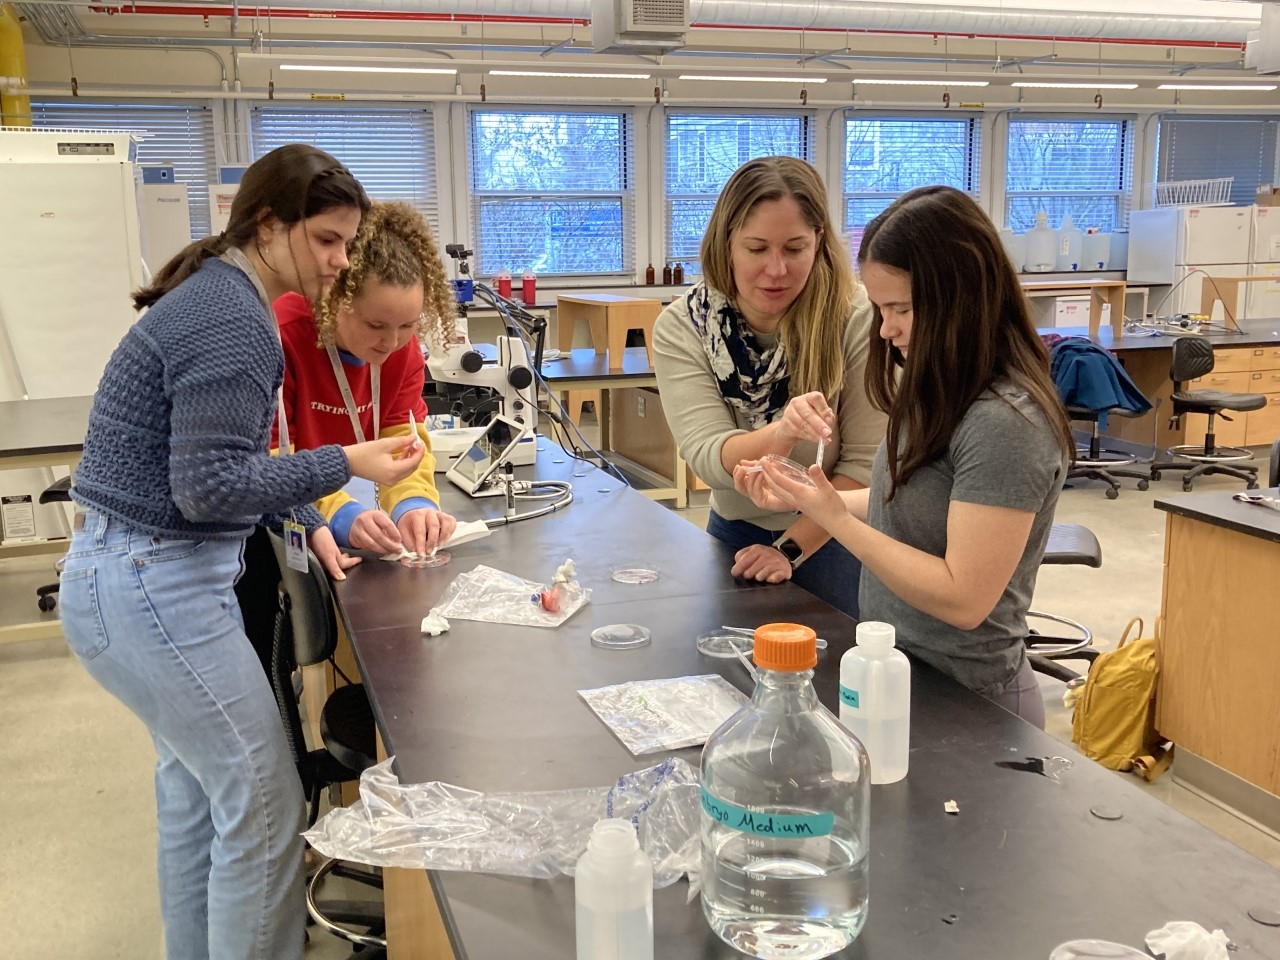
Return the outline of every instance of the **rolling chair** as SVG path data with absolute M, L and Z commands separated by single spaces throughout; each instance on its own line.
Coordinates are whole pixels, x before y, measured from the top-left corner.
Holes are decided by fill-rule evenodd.
M 1272 445 L 1269 462 L 1268 487 L 1276 487 L 1280 486 L 1280 437 Z
M 1137 456 L 1102 448 L 1100 433 L 1110 416 L 1141 417 L 1151 409 L 1151 404 L 1134 383 L 1123 366 L 1112 352 L 1089 340 L 1077 337 L 1057 338 L 1050 348 L 1050 371 L 1060 398 L 1071 420 L 1089 423 L 1092 431 L 1087 445 L 1077 447 L 1074 461 L 1069 469 L 1067 480 L 1095 479 L 1106 482 L 1106 498 L 1117 499 L 1120 489 L 1117 477 L 1136 479 L 1139 491 L 1149 489 L 1149 475 L 1146 470 L 1124 469 L 1138 460 Z
M 1194 478 L 1205 475 L 1220 474 L 1244 480 L 1248 489 L 1257 489 L 1257 466 L 1230 464 L 1253 459 L 1252 451 L 1239 447 L 1221 447 L 1216 444 L 1214 427 L 1216 415 L 1230 420 L 1223 411 L 1245 412 L 1265 408 L 1267 401 L 1263 394 L 1239 393 L 1210 390 L 1183 390 L 1183 383 L 1203 376 L 1214 370 L 1213 344 L 1197 336 L 1183 336 L 1175 339 L 1173 344 L 1170 377 L 1173 382 L 1171 425 L 1176 427 L 1182 415 L 1189 413 L 1203 413 L 1208 415 L 1207 433 L 1203 445 L 1185 444 L 1172 447 L 1167 451 L 1179 460 L 1155 461 L 1150 467 L 1150 479 L 1159 481 L 1164 470 L 1185 470 L 1181 485 L 1184 491 L 1191 491 Z
M 1103 414 L 1136 417 L 1143 415 L 1134 411 L 1116 407 L 1101 411 L 1081 407 L 1067 406 L 1066 410 L 1071 421 L 1087 422 L 1091 424 L 1091 434 L 1088 444 L 1076 447 L 1076 456 L 1067 474 L 1067 481 L 1086 479 L 1100 480 L 1108 484 L 1105 494 L 1108 499 L 1115 499 L 1119 496 L 1120 486 L 1117 478 L 1129 478 L 1137 480 L 1137 490 L 1144 491 L 1148 489 L 1150 477 L 1147 471 L 1125 468 L 1138 462 L 1137 456 L 1101 447 L 1100 420 Z
M 292 677 L 296 667 L 332 662 L 338 639 L 337 621 L 329 580 L 315 555 L 308 551 L 309 571 L 304 574 L 286 565 L 284 540 L 272 531 L 269 536 L 279 564 L 282 586 L 273 639 L 270 678 L 284 726 L 309 805 L 308 826 L 317 821 L 322 793 L 329 786 L 358 779 L 361 772 L 376 763 L 376 727 L 371 707 L 362 684 L 350 684 L 337 688 L 324 703 L 319 724 L 323 745 L 308 752 Z M 385 923 L 380 904 L 361 900 L 318 901 L 319 888 L 330 874 L 381 889 L 381 872 L 355 868 L 335 859 L 327 859 L 308 882 L 307 907 L 311 918 L 326 932 L 352 943 L 362 958 L 385 957 Z
M 1084 682 L 1081 675 L 1057 662 L 1061 660 L 1084 660 L 1091 664 L 1100 654 L 1092 647 L 1093 633 L 1082 623 L 1056 614 L 1028 611 L 1028 621 L 1046 621 L 1068 629 L 1068 634 L 1040 632 L 1032 627 L 1025 641 L 1032 669 L 1071 685 Z M 1102 564 L 1100 543 L 1089 528 L 1077 524 L 1055 523 L 1052 527 L 1041 565 L 1086 565 L 1097 569 Z
M 70 492 L 72 481 L 71 476 L 55 481 L 39 495 L 39 503 L 44 504 L 52 502 L 67 502 L 71 501 Z M 56 582 L 36 588 L 38 608 L 43 612 L 51 612 L 56 606 L 60 584 Z M 60 573 L 62 568 L 61 561 L 55 567 Z

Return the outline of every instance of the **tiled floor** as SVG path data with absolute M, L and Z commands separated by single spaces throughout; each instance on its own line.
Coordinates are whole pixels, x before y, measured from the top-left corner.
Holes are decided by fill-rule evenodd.
M 88 678 L 59 640 L 0 647 L 0 769 L 10 770 L 11 786 L 0 794 L 0 896 L 6 927 L 0 954 L 56 960 L 151 960 L 162 955 L 154 866 L 154 803 L 151 784 L 152 746 L 138 722 Z M 1117 501 L 1106 500 L 1097 484 L 1064 492 L 1057 519 L 1089 525 L 1103 544 L 1104 568 L 1048 567 L 1041 571 L 1034 606 L 1088 622 L 1103 645 L 1112 645 L 1130 616 L 1142 615 L 1150 625 L 1159 608 L 1164 515 L 1151 507 L 1153 495 L 1179 492 L 1177 484 L 1162 483 L 1146 494 L 1127 487 Z M 1280 867 L 1280 841 L 1191 794 L 1166 776 L 1147 790 L 1275 866 Z M 40 560 L 0 562 L 0 623 L 26 618 L 35 611 L 30 589 L 48 579 L 48 563 Z M 1061 685 L 1042 678 L 1049 711 L 1049 730 L 1071 751 L 1069 714 L 1061 705 Z M 311 959 L 350 956 L 345 945 L 318 935 L 307 953 Z M 705 524 L 704 505 L 683 512 L 692 523 Z M 1203 490 L 1233 483 L 1208 479 L 1196 487 Z

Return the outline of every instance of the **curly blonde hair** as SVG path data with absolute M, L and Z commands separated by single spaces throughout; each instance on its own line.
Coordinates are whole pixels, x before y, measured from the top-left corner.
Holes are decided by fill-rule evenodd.
M 420 213 L 405 202 L 374 202 L 347 249 L 349 265 L 338 277 L 315 311 L 320 347 L 334 343 L 339 314 L 350 308 L 370 279 L 395 287 L 409 287 L 421 282 L 424 291 L 423 306 L 416 332 L 420 342 L 438 346 L 452 340 L 456 329 L 456 300 L 431 229 Z

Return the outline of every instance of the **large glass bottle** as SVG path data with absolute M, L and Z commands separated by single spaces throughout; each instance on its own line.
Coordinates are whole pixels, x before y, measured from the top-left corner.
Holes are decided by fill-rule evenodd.
M 819 701 L 811 683 L 816 657 L 816 634 L 805 625 L 780 623 L 762 626 L 755 632 L 754 659 L 760 675 L 752 699 L 711 736 L 702 753 L 701 863 L 703 912 L 715 934 L 737 949 L 754 957 L 814 960 L 839 952 L 857 936 L 865 922 L 868 897 L 869 770 L 866 751 Z

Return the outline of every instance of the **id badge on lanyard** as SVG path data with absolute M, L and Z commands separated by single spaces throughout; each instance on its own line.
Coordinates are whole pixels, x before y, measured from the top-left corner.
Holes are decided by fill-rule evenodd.
M 296 521 L 296 516 L 291 509 L 290 519 L 284 522 L 286 564 L 291 569 L 304 573 L 309 572 L 305 527 Z M 232 247 L 220 256 L 222 260 L 236 267 L 246 274 L 253 284 L 268 314 L 269 322 L 283 350 L 277 318 L 272 304 L 261 281 L 249 260 L 239 248 Z M 285 457 L 291 453 L 289 430 L 283 395 L 283 382 L 277 389 L 278 454 Z

